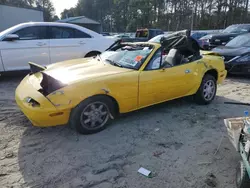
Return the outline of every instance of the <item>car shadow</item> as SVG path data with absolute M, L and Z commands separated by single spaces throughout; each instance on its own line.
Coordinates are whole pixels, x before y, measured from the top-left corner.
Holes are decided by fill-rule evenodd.
M 146 156 L 152 154 L 156 148 L 160 148 L 168 150 L 170 156 L 178 155 L 179 148 L 186 147 L 194 148 L 199 150 L 203 143 L 209 148 L 215 149 L 222 134 L 226 135 L 223 123 L 224 118 L 241 116 L 246 107 L 242 106 L 224 104 L 225 101 L 238 102 L 218 95 L 212 104 L 205 106 L 200 106 L 190 101 L 190 97 L 167 102 L 130 113 L 124 114 L 117 119 L 106 129 L 99 133 L 91 135 L 80 135 L 66 126 L 62 126 L 47 128 L 39 128 L 31 126 L 24 116 L 18 118 L 23 121 L 23 126 L 26 128 L 21 137 L 18 152 L 18 161 L 20 170 L 24 180 L 24 186 L 37 187 L 91 187 L 97 185 L 101 188 L 103 184 L 120 184 L 119 179 L 126 179 L 127 176 L 135 175 L 137 180 L 137 175 L 130 171 L 128 172 L 126 168 L 138 168 L 142 164 L 144 159 L 150 165 L 158 165 L 158 162 L 151 159 L 148 162 Z M 219 162 L 227 166 L 227 163 L 232 165 L 233 155 L 233 150 L 230 143 L 226 142 L 226 147 L 231 147 L 229 151 L 224 151 L 218 154 L 222 158 Z M 161 165 L 167 166 L 171 166 L 174 162 L 166 157 L 166 160 L 161 161 Z M 191 158 L 203 157 L 203 155 L 193 153 Z M 141 158 L 140 154 L 146 152 L 147 155 Z M 191 171 L 194 173 L 196 167 Z M 210 141 L 205 140 L 211 137 Z M 165 146 L 167 142 L 170 146 Z M 215 151 L 211 149 L 211 154 Z M 215 163 L 213 168 L 217 168 Z M 196 145 L 200 142 L 201 145 Z
M 21 79 L 25 77 L 26 75 L 30 73 L 30 71 L 28 70 L 25 70 L 21 71 L 16 71 L 4 72 L 1 74 L 0 75 L 1 80 L 0 78 L 0 80 L 6 81 L 6 80 Z

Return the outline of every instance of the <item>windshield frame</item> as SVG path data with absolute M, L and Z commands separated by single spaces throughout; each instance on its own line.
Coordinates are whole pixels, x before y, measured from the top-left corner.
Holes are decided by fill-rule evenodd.
M 140 64 L 138 67 L 127 66 L 121 65 L 123 66 L 117 66 L 118 67 L 127 69 L 136 70 L 140 70 L 143 65 L 144 65 L 146 61 L 147 62 L 149 58 L 155 50 L 156 46 L 152 44 L 146 43 L 121 43 L 120 45 L 116 47 L 104 52 L 104 53 L 111 52 L 116 52 L 116 50 L 120 49 L 126 46 L 133 46 L 131 47 L 136 46 L 147 47 L 151 47 L 151 50 Z M 105 63 L 107 63 L 113 66 L 116 66 L 116 65 L 111 64 L 109 60 L 109 62 L 107 61 L 102 57 L 101 58 L 101 60 Z M 114 62 L 114 63 L 118 64 L 120 63 L 116 62 L 118 63 Z M 102 56 L 103 52 L 102 54 L 100 56 Z M 107 57 L 106 59 L 108 59 Z

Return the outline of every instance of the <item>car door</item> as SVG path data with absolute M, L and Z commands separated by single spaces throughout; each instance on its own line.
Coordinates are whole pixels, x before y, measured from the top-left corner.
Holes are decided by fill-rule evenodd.
M 53 63 L 72 59 L 83 58 L 89 51 L 91 40 L 91 36 L 79 30 L 73 28 L 58 26 L 51 26 L 50 29 L 50 57 L 51 63 Z
M 46 26 L 28 26 L 30 27 L 23 28 L 10 34 L 15 34 L 19 36 L 19 40 L 7 41 L 0 41 L 0 45 L 2 60 L 4 67 L 5 71 L 24 70 L 29 69 L 28 62 L 32 62 L 36 63 L 40 65 L 45 65 L 49 64 L 49 41 L 47 38 L 47 30 Z
M 143 107 L 169 100 L 177 98 L 184 96 L 196 86 L 197 86 L 196 79 L 197 75 L 196 68 L 197 62 L 194 62 L 172 67 L 162 69 L 159 65 L 160 65 L 161 52 L 159 50 L 151 60 L 145 70 L 140 73 L 139 80 L 139 108 Z

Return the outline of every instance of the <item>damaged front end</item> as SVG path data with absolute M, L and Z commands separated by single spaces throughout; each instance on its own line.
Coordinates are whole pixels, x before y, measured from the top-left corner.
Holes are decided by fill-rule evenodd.
M 38 72 L 40 72 L 46 70 L 46 67 L 42 66 L 32 62 L 30 62 L 28 63 L 30 67 L 30 72 L 31 70 L 30 75 L 37 73 Z
M 43 78 L 42 79 L 41 84 L 40 82 L 41 89 L 37 90 L 41 93 L 45 96 L 46 96 L 62 88 L 67 86 L 68 85 L 61 82 L 62 81 L 57 80 L 54 78 L 50 76 L 43 72 L 41 72 Z
M 45 96 L 45 97 L 54 92 L 62 88 L 67 86 L 68 85 L 64 83 L 59 80 L 56 79 L 49 75 L 44 72 L 46 69 L 46 67 L 41 66 L 37 64 L 30 62 L 29 61 L 30 69 L 31 71 L 29 75 L 33 75 L 37 73 L 41 74 L 42 79 L 41 80 L 39 84 L 40 84 L 40 88 L 38 90 L 39 92 Z
M 18 86 L 16 90 L 15 95 L 16 102 L 20 108 L 23 113 L 27 116 L 34 126 L 44 127 L 51 126 L 62 125 L 67 124 L 70 114 L 71 109 L 69 106 L 70 102 L 67 98 L 64 93 L 61 89 L 67 86 L 67 85 L 55 79 L 44 72 L 44 70 L 32 63 L 31 73 L 24 78 Z

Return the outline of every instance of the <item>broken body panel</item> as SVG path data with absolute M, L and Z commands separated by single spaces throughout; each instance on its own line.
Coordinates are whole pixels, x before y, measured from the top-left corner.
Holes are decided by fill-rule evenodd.
M 40 72 L 34 71 L 32 75 L 27 75 L 17 88 L 16 93 L 16 99 L 17 103 L 25 114 L 32 122 L 36 126 L 50 126 L 64 124 L 68 122 L 70 113 L 78 104 L 92 96 L 101 95 L 107 95 L 117 102 L 120 114 L 132 111 L 148 106 L 181 97 L 195 94 L 200 86 L 203 77 L 206 72 L 210 70 L 216 71 L 218 75 L 217 83 L 221 83 L 224 79 L 226 75 L 223 59 L 219 56 L 212 54 L 202 52 L 201 55 L 194 42 L 189 40 L 189 36 L 185 33 L 178 33 L 169 38 L 162 39 L 162 44 L 152 43 L 140 43 L 122 44 L 118 43 L 108 50 L 112 51 L 125 47 L 128 51 L 136 47 L 145 47 L 149 53 L 144 58 L 140 55 L 135 57 L 136 61 L 143 59 L 141 65 L 134 69 L 128 68 L 105 62 L 99 58 L 90 58 L 78 59 L 49 65 L 46 69 Z M 147 66 L 159 50 L 162 52 L 171 50 L 171 48 L 176 48 L 199 57 L 193 61 L 176 66 L 170 67 L 160 67 L 154 70 L 146 70 Z M 27 101 L 27 97 L 33 98 Z

